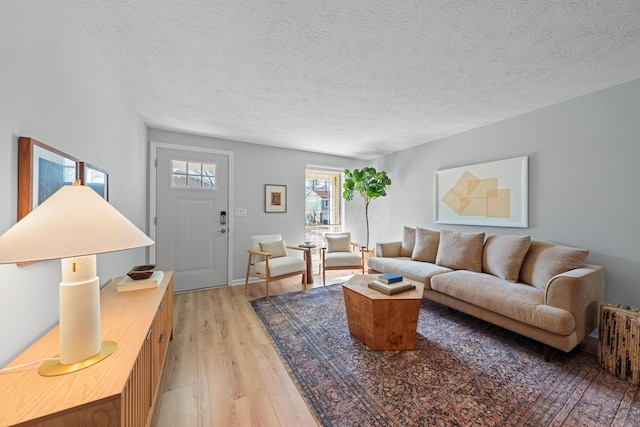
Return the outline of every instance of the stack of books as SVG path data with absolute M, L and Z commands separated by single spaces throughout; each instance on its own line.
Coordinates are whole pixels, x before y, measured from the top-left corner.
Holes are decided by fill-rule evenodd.
M 395 274 L 383 274 L 379 275 L 378 279 L 370 282 L 368 286 L 373 289 L 377 290 L 384 293 L 388 295 L 393 295 L 402 292 L 410 290 L 415 289 L 415 285 L 404 281 L 402 276 Z
M 128 276 L 126 276 L 118 283 L 117 288 L 117 292 L 123 292 L 144 289 L 157 288 L 159 284 L 163 277 L 163 271 L 154 271 L 150 277 L 146 279 L 135 280 Z

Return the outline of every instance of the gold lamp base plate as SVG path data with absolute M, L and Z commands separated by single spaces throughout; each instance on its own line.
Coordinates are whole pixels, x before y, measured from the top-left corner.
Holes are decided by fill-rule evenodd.
M 70 364 L 62 364 L 57 360 L 45 361 L 40 367 L 38 371 L 41 376 L 57 376 L 66 374 L 80 370 L 95 364 L 106 358 L 116 350 L 117 346 L 116 342 L 112 341 L 101 341 L 101 350 L 95 355 L 78 363 Z

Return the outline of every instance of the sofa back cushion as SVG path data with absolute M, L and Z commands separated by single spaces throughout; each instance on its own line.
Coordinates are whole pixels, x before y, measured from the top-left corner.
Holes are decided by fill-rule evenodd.
M 476 233 L 465 233 L 446 230 L 440 231 L 440 239 L 435 264 L 453 269 L 463 269 L 475 272 L 481 272 L 482 264 L 482 255 L 484 239 L 484 232 Z
M 482 261 L 482 271 L 512 282 L 518 281 L 521 267 L 525 256 L 529 248 L 531 239 L 530 236 L 520 236 L 492 235 L 487 238 L 483 248 Z
M 400 251 L 400 256 L 405 257 L 411 257 L 414 249 L 416 234 L 416 228 L 404 226 L 402 241 Z
M 552 277 L 556 275 L 582 266 L 589 253 L 588 250 L 569 247 L 549 242 L 532 239 L 520 271 L 520 281 L 532 285 L 541 290 L 546 290 L 547 284 Z
M 440 232 L 418 227 L 417 226 L 415 236 L 415 243 L 411 258 L 414 260 L 432 263 L 436 262 L 437 253 L 440 239 Z

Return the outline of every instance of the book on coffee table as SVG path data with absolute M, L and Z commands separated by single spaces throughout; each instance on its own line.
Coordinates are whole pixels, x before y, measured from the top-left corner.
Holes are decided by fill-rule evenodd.
M 396 274 L 392 273 L 389 273 L 385 274 L 381 274 L 378 276 L 378 280 L 383 283 L 390 284 L 403 281 L 403 276 Z
M 368 283 L 368 287 L 379 291 L 384 293 L 388 295 L 392 295 L 406 291 L 411 290 L 416 288 L 416 285 L 404 281 L 400 282 L 396 282 L 391 284 L 387 284 L 382 282 L 378 280 L 374 280 Z

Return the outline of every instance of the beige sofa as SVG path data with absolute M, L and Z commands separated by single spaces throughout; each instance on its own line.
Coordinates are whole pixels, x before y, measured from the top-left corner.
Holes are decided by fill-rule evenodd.
M 376 256 L 368 259 L 367 264 L 370 273 L 398 273 L 406 278 L 424 283 L 424 297 L 544 343 L 544 360 L 549 360 L 552 347 L 568 352 L 576 346 L 598 326 L 599 308 L 604 301 L 604 274 L 603 267 L 584 263 L 589 251 L 522 236 L 492 235 L 485 240 L 485 233 L 464 233 L 446 230 L 436 231 L 420 228 L 405 227 L 402 241 L 376 243 Z

